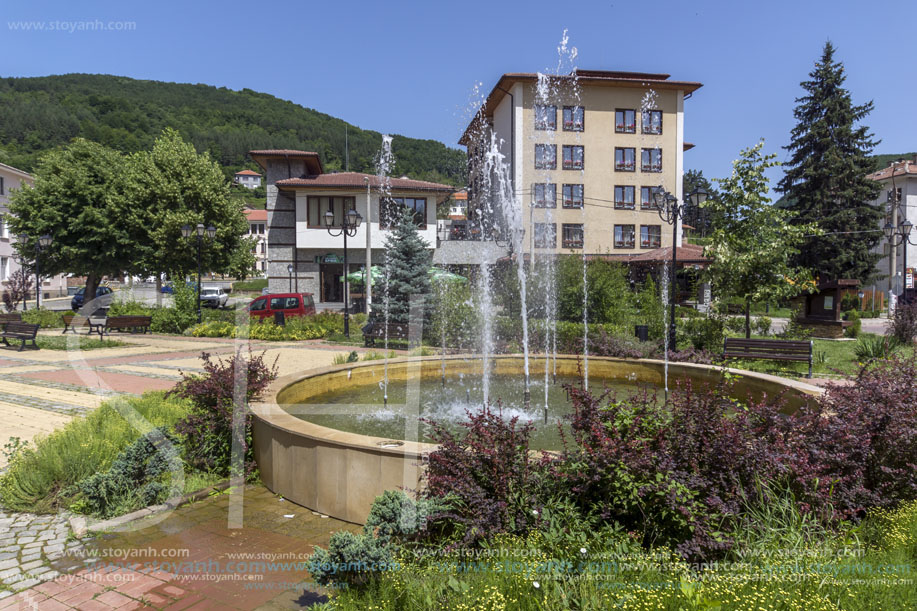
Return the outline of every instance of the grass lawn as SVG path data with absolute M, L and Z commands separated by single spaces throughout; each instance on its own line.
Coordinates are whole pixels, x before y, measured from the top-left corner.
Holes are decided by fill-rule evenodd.
M 38 346 L 43 349 L 54 350 L 67 350 L 75 348 L 81 350 L 92 350 L 102 348 L 108 348 L 124 346 L 128 344 L 117 340 L 107 339 L 101 340 L 82 335 L 78 336 L 43 336 L 39 335 L 36 339 Z
M 819 339 L 814 339 L 813 356 L 813 376 L 827 376 L 843 374 L 849 375 L 858 372 L 861 365 L 857 361 L 855 354 L 856 340 L 839 341 Z M 727 359 L 727 366 L 788 377 L 804 377 L 808 371 L 808 363 L 762 360 Z M 913 353 L 913 348 L 906 347 L 899 350 L 900 355 L 907 356 Z M 758 336 L 752 338 L 773 339 Z M 872 335 L 864 333 L 860 336 Z

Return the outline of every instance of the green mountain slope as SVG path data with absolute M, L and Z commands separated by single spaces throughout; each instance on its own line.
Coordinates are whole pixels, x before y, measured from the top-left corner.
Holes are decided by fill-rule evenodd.
M 105 75 L 71 74 L 32 78 L 0 78 L 0 162 L 32 171 L 42 153 L 80 136 L 127 153 L 152 147 L 153 139 L 166 127 L 174 127 L 200 151 L 208 150 L 231 173 L 243 167 L 255 167 L 246 156 L 248 150 L 268 148 L 302 149 L 318 152 L 327 170 L 344 169 L 346 124 L 348 133 L 351 170 L 373 172 L 373 160 L 381 144 L 381 134 L 348 125 L 344 120 L 265 94 L 246 89 L 239 91 L 197 84 L 180 84 Z M 394 174 L 458 185 L 464 185 L 465 153 L 436 141 L 394 136 L 393 149 L 397 161 Z

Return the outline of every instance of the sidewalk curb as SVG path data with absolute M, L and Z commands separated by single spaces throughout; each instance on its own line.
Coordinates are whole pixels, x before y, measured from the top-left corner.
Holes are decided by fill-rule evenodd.
M 164 503 L 150 506 L 119 516 L 105 520 L 98 521 L 90 524 L 86 516 L 72 516 L 69 521 L 71 528 L 75 536 L 80 538 L 89 533 L 97 533 L 113 529 L 124 525 L 165 511 L 169 511 L 197 501 L 205 499 L 215 492 L 222 492 L 230 487 L 230 481 L 226 479 L 214 485 L 194 492 L 188 493 L 176 499 L 169 499 Z

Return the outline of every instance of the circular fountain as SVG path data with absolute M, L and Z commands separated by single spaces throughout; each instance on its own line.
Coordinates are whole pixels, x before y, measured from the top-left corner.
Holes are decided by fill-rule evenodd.
M 264 401 L 253 405 L 254 450 L 263 482 L 272 491 L 320 513 L 356 523 L 363 522 L 375 497 L 388 489 L 417 490 L 424 455 L 436 447 L 425 441 L 427 430 L 421 419 L 428 417 L 447 424 L 462 421 L 466 409 L 481 409 L 482 358 L 476 355 L 428 357 L 388 360 L 388 405 L 383 404 L 380 384 L 385 384 L 385 366 L 381 361 L 347 364 L 277 379 L 264 395 Z M 490 356 L 490 405 L 503 404 L 504 416 L 530 420 L 535 426 L 532 447 L 539 449 L 557 449 L 557 430 L 569 409 L 563 389 L 564 380 L 575 381 L 582 375 L 581 357 L 557 355 L 557 383 L 550 388 L 547 409 L 536 403 L 526 410 L 520 394 L 525 362 L 521 355 Z M 606 386 L 621 397 L 635 391 L 662 392 L 666 364 L 662 361 L 590 357 L 589 378 L 594 393 Z M 822 392 L 820 388 L 800 382 L 754 372 L 727 370 L 739 377 L 732 394 L 738 399 L 752 399 L 783 394 L 790 410 Z M 670 380 L 689 380 L 695 384 L 717 384 L 726 370 L 720 367 L 683 363 L 668 363 Z M 544 367 L 543 357 L 529 356 L 531 367 Z

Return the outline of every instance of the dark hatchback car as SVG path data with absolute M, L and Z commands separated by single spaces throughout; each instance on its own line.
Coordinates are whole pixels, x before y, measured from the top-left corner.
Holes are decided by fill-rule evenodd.
M 110 307 L 113 297 L 113 292 L 111 288 L 106 286 L 99 286 L 96 291 L 96 297 L 99 301 L 99 308 L 106 308 Z M 76 311 L 83 307 L 84 303 L 84 299 L 85 287 L 81 287 L 72 298 L 71 303 L 71 310 Z

